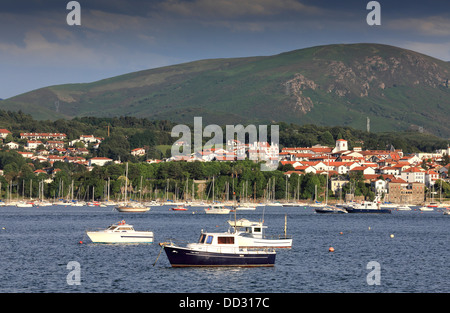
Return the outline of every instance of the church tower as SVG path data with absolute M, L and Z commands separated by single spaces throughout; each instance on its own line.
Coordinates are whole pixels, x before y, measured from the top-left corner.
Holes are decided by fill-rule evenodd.
M 348 149 L 348 144 L 347 140 L 342 139 L 338 139 L 337 141 L 336 139 L 336 145 L 332 152 L 334 153 L 338 152 L 347 151 Z

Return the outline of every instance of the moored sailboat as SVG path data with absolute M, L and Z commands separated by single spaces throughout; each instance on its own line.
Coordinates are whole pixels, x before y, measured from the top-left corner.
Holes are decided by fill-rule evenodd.
M 128 163 L 126 163 L 126 177 L 125 186 L 124 199 L 124 203 L 115 207 L 116 210 L 120 212 L 131 213 L 141 213 L 146 212 L 150 210 L 150 207 L 147 207 L 139 203 L 135 202 L 136 203 L 131 203 L 127 202 L 127 198 L 128 180 Z

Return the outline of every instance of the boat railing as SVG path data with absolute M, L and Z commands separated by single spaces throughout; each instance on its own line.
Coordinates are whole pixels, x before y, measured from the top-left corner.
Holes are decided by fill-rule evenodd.
M 189 242 L 186 240 L 170 238 L 165 241 L 165 242 L 170 244 L 171 245 L 180 246 L 184 246 L 188 244 Z
M 292 235 L 278 234 L 280 235 L 274 235 L 264 236 L 265 239 L 291 239 L 293 238 Z

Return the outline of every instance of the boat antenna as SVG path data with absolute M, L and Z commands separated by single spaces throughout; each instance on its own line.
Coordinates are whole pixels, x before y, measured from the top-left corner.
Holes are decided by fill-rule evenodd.
M 234 233 L 238 232 L 237 231 L 236 228 L 237 230 L 237 219 L 236 215 L 237 210 L 236 197 L 235 193 L 233 190 L 233 194 L 234 210 L 234 218 L 235 222 Z

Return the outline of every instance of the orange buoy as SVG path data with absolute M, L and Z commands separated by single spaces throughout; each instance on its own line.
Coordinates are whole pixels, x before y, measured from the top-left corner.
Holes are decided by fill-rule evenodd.
M 83 241 L 79 241 L 79 244 L 83 244 Z
M 343 232 L 338 233 L 341 235 L 343 235 Z
M 332 247 L 330 247 L 329 250 L 329 252 L 333 252 L 336 250 Z

